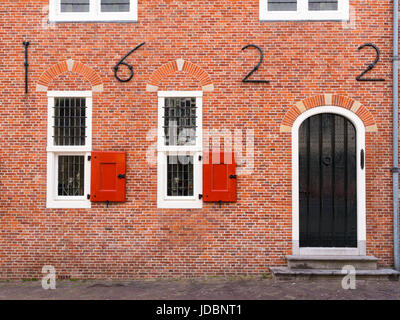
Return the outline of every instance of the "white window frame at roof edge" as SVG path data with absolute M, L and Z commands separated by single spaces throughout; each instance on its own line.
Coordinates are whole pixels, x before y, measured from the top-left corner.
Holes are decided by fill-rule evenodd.
M 91 203 L 87 196 L 90 192 L 91 166 L 88 157 L 91 153 L 92 145 L 92 91 L 47 91 L 48 101 L 47 124 L 47 181 L 46 204 L 46 208 L 91 208 Z M 84 146 L 55 146 L 53 136 L 54 114 L 54 102 L 56 97 L 63 97 L 86 98 L 86 137 Z M 80 156 L 84 156 L 84 192 L 83 196 L 57 196 L 58 157 L 63 155 Z
M 349 20 L 350 15 L 349 0 L 338 0 L 338 10 L 334 10 L 312 11 L 308 10 L 308 0 L 297 0 L 297 11 L 268 11 L 268 0 L 260 0 L 259 11 L 259 15 L 260 21 L 323 21 L 327 20 L 336 21 L 345 21 Z
M 202 192 L 203 185 L 202 176 L 202 163 L 199 158 L 202 154 L 202 103 L 203 91 L 158 91 L 158 126 L 157 157 L 157 208 L 191 209 L 202 208 L 203 201 L 198 197 Z M 185 146 L 166 146 L 165 143 L 163 128 L 164 107 L 165 99 L 170 97 L 191 97 L 196 98 L 196 115 L 197 119 L 196 126 L 196 141 L 195 145 Z M 167 155 L 184 155 L 193 156 L 193 182 L 193 196 L 167 196 Z
M 61 0 L 49 0 L 49 22 L 137 22 L 138 18 L 138 0 L 130 0 L 130 12 L 101 12 L 101 0 L 90 0 L 89 5 L 89 12 L 61 12 Z

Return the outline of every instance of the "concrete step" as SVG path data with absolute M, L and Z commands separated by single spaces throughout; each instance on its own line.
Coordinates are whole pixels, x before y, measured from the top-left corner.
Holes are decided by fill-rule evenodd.
M 304 280 L 316 280 L 320 279 L 325 280 L 342 280 L 346 274 L 343 274 L 341 270 L 333 269 L 290 269 L 287 267 L 270 267 L 272 274 L 274 279 L 283 281 Z M 377 269 L 373 270 L 356 270 L 356 280 L 386 280 L 397 281 L 399 280 L 400 272 L 390 269 Z
M 353 266 L 357 270 L 377 270 L 377 264 L 378 258 L 371 256 L 303 256 L 298 256 L 290 255 L 286 257 L 288 263 L 288 267 L 293 270 L 300 269 L 318 269 L 329 270 L 336 269 L 341 270 L 345 265 L 349 265 Z

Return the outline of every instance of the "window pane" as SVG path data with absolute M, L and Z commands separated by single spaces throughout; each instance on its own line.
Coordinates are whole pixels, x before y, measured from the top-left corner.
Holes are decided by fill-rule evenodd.
M 84 156 L 58 156 L 58 196 L 84 196 Z
M 297 11 L 297 0 L 268 0 L 268 11 Z
M 309 0 L 309 10 L 312 11 L 331 10 L 338 10 L 338 0 Z
M 167 156 L 167 196 L 193 196 L 193 156 Z
M 61 12 L 89 12 L 89 1 L 91 0 L 61 0 Z
M 166 98 L 164 108 L 164 122 L 165 142 L 167 146 L 196 145 L 196 98 Z
M 85 145 L 86 121 L 86 98 L 67 98 L 55 98 L 54 117 L 54 145 L 59 146 L 76 146 Z
M 101 11 L 104 12 L 129 12 L 130 2 L 130 0 L 102 0 L 101 3 Z

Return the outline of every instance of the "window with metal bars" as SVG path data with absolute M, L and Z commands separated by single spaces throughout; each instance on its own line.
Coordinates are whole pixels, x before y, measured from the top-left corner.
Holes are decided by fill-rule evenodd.
M 193 196 L 193 156 L 167 156 L 167 174 L 168 178 L 167 183 L 167 196 Z
M 60 97 L 55 99 L 54 108 L 54 144 L 57 146 L 80 146 L 85 145 L 86 135 L 86 98 Z
M 60 155 L 58 158 L 58 196 L 84 196 L 84 174 L 85 160 L 84 156 L 69 156 Z

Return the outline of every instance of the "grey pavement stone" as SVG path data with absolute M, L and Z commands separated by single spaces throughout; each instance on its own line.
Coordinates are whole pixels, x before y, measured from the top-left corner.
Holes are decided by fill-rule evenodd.
M 31 299 L 57 299 L 104 300 L 109 299 L 126 300 L 160 300 L 164 299 L 173 300 L 196 300 L 200 299 L 213 300 L 221 299 L 232 300 L 292 300 L 296 299 L 317 300 L 323 299 L 334 300 L 356 300 L 361 299 L 400 300 L 400 281 L 375 281 L 357 280 L 357 290 L 342 290 L 341 281 L 335 280 L 301 281 L 289 282 L 258 278 L 240 279 L 212 278 L 210 279 L 182 280 L 130 281 L 71 281 L 67 280 L 57 281 L 57 288 L 53 290 L 43 290 L 40 281 L 23 282 L 19 281 L 6 281 L 0 282 L 0 300 Z

